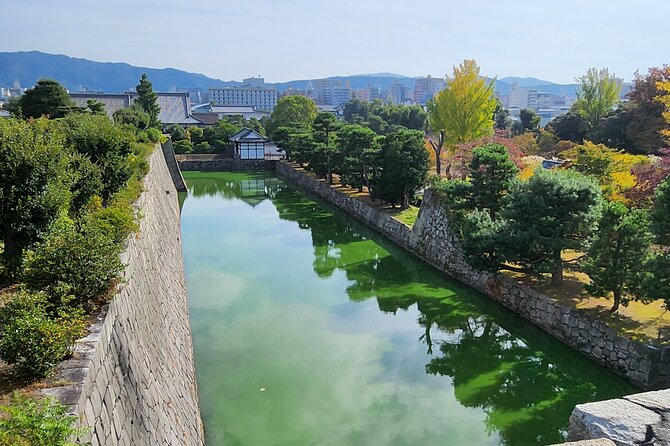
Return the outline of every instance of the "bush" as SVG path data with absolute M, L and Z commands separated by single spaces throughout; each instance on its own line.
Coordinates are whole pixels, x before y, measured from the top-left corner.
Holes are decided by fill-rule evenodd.
M 58 305 L 65 295 L 73 295 L 75 304 L 91 308 L 95 300 L 107 293 L 122 268 L 120 257 L 121 247 L 112 234 L 107 233 L 105 229 L 84 219 L 79 229 L 70 221 L 55 225 L 43 243 L 36 248 L 33 259 L 29 263 L 25 278 L 26 285 L 33 291 L 46 291 L 52 304 Z
M 77 429 L 73 427 L 77 417 L 68 414 L 65 406 L 53 399 L 49 398 L 38 401 L 17 392 L 12 396 L 12 402 L 6 406 L 0 406 L 0 445 L 27 446 L 70 446 L 74 444 L 67 441 L 71 436 L 83 433 L 83 429 Z
M 138 226 L 134 214 L 132 205 L 121 200 L 111 202 L 109 206 L 93 211 L 86 216 L 87 223 L 92 227 L 108 236 L 117 243 L 122 243 L 130 234 L 138 229 Z
M 150 142 L 154 143 L 158 143 L 161 139 L 162 135 L 161 131 L 155 128 L 150 128 L 145 131 Z
M 21 291 L 14 296 L 7 305 L 0 310 L 0 323 L 3 328 L 2 336 L 0 340 L 0 358 L 9 364 L 17 364 L 21 372 L 31 377 L 43 377 L 50 373 L 66 355 L 74 341 L 85 333 L 85 321 L 82 310 L 66 309 L 60 306 L 52 309 L 46 297 L 40 293 L 32 293 Z M 50 315 L 55 312 L 54 316 Z
M 193 151 L 194 153 L 203 154 L 212 153 L 212 147 L 208 142 L 204 141 L 199 143 L 194 146 Z
M 187 140 L 182 140 L 173 143 L 174 152 L 177 154 L 184 154 L 191 153 L 193 149 L 193 146 L 191 142 Z

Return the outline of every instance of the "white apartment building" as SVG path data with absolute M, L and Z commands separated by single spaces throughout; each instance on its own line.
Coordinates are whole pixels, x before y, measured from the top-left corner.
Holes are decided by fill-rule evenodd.
M 209 100 L 215 106 L 247 106 L 254 107 L 260 111 L 272 111 L 276 105 L 278 97 L 277 91 L 273 88 L 266 88 L 265 83 L 263 78 L 249 78 L 244 80 L 244 84 L 240 87 L 225 87 L 219 88 L 213 87 L 209 88 Z
M 533 109 L 538 109 L 538 94 L 537 90 L 530 88 L 519 88 L 519 83 L 513 83 L 512 88 L 507 96 L 507 107 L 511 109 L 517 108 L 520 109 L 526 108 Z

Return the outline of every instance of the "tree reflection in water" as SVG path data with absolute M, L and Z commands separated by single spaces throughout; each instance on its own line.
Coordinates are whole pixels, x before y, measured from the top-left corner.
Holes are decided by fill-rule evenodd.
M 420 314 L 417 322 L 425 331 L 417 341 L 425 344 L 427 356 L 426 374 L 451 377 L 455 396 L 463 406 L 483 409 L 486 414 L 487 430 L 498 432 L 503 442 L 510 445 L 540 445 L 561 442 L 564 438 L 568 417 L 576 404 L 619 396 L 635 390 L 630 385 L 474 290 L 448 280 L 433 269 L 371 231 L 354 222 L 352 218 L 317 203 L 291 188 L 280 185 L 274 188 L 272 201 L 282 219 L 296 222 L 301 228 L 310 230 L 314 249 L 314 270 L 319 277 L 330 277 L 335 270 L 343 271 L 350 282 L 346 292 L 352 301 L 376 299 L 380 311 L 395 314 L 416 305 Z

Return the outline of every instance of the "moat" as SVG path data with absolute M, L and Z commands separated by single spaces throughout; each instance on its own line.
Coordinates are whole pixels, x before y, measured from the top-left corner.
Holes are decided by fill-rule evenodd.
M 208 445 L 544 445 L 563 441 L 569 417 L 575 404 L 617 397 L 634 392 L 635 388 L 483 295 L 449 279 L 344 214 L 309 197 L 270 173 L 184 173 L 190 193 L 181 195 L 183 249 L 201 407 Z

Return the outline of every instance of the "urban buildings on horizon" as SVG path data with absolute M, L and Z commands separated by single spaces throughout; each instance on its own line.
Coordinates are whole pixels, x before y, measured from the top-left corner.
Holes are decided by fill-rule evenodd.
M 244 115 L 255 116 L 263 116 L 272 112 L 278 100 L 284 96 L 299 95 L 312 99 L 321 110 L 341 114 L 343 105 L 352 99 L 368 102 L 379 100 L 396 105 L 424 105 L 446 86 L 445 78 L 435 78 L 429 75 L 415 79 L 413 88 L 407 85 L 407 80 L 398 79 L 384 89 L 378 85 L 370 85 L 361 89 L 353 89 L 349 80 L 343 80 L 328 78 L 310 80 L 304 89 L 288 88 L 282 92 L 269 84 L 261 77 L 245 78 L 241 86 L 231 87 L 212 87 L 206 90 L 195 88 L 175 88 L 172 93 L 186 93 L 194 112 L 220 115 L 231 113 L 236 110 L 244 110 Z M 517 83 L 513 83 L 510 90 L 505 92 L 496 90 L 495 94 L 505 108 L 509 110 L 513 118 L 517 117 L 521 109 L 528 108 L 541 115 L 543 125 L 554 117 L 568 113 L 574 99 L 565 93 L 559 94 L 544 92 L 538 87 L 522 87 Z M 12 97 L 21 95 L 26 90 L 17 81 L 11 88 L 0 88 L 0 103 Z M 98 94 L 102 92 L 80 87 L 79 93 Z M 630 88 L 630 84 L 624 84 L 624 95 Z M 190 116 L 190 108 L 185 115 Z

